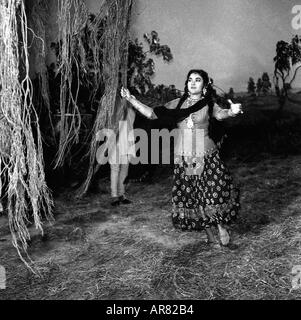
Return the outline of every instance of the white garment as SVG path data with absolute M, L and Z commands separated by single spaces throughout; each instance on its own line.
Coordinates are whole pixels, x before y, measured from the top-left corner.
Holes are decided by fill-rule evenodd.
M 126 115 L 125 119 L 121 119 L 118 124 L 118 131 L 117 135 L 113 130 L 104 130 L 104 132 L 100 132 L 96 138 L 98 140 L 104 140 L 107 136 L 107 141 L 100 146 L 97 151 L 96 156 L 97 162 L 102 165 L 108 162 L 111 164 L 125 164 L 129 162 L 131 158 L 136 155 L 135 150 L 135 139 L 133 127 L 134 122 L 135 118 L 135 111 L 129 106 L 126 110 Z
M 109 160 L 111 172 L 111 197 L 117 197 L 124 196 L 125 192 L 125 187 L 124 182 L 128 174 L 129 164 L 130 157 L 135 156 L 135 139 L 134 135 L 133 126 L 135 118 L 135 112 L 131 106 L 126 109 L 127 114 L 125 119 L 119 122 L 118 136 L 116 140 L 115 146 L 113 146 L 112 152 L 109 153 Z
M 136 155 L 135 150 L 135 139 L 133 127 L 134 122 L 135 118 L 135 112 L 132 107 L 128 107 L 126 116 L 125 120 L 119 121 L 119 125 L 118 136 L 116 140 L 116 145 L 112 147 L 112 152 L 110 152 L 109 159 L 110 164 L 125 164 L 129 162 L 129 158 Z
M 111 173 L 110 177 L 111 181 L 111 196 L 113 197 L 117 197 L 124 196 L 125 194 L 125 187 L 124 182 L 128 174 L 129 164 L 111 164 L 110 167 Z

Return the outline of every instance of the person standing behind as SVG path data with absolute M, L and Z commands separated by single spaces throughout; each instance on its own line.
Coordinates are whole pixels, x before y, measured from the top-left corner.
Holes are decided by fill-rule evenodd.
M 116 136 L 112 137 L 108 137 L 108 141 L 102 145 L 106 149 L 108 146 L 108 159 L 110 166 L 110 178 L 111 200 L 111 206 L 117 206 L 121 204 L 129 204 L 132 202 L 126 196 L 125 180 L 128 175 L 129 165 L 131 157 L 135 157 L 135 139 L 133 130 L 133 126 L 135 118 L 135 110 L 128 105 L 124 110 L 123 115 L 118 124 L 118 131 Z M 100 148 L 97 153 L 96 158 L 99 164 L 104 164 L 105 155 L 106 153 L 103 148 Z M 117 109 L 116 107 L 117 112 L 121 103 L 119 95 L 118 94 L 116 101 Z

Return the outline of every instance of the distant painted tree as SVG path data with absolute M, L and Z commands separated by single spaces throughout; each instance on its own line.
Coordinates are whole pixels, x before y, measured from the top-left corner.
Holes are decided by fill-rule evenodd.
M 260 78 L 258 78 L 256 86 L 256 91 L 257 95 L 260 95 L 262 92 L 262 86 L 263 88 L 262 79 Z
M 234 97 L 234 89 L 231 87 L 229 90 L 228 94 L 228 98 L 231 99 L 235 98 Z
M 267 72 L 264 72 L 261 79 L 262 81 L 262 93 L 265 94 L 269 93 L 271 89 L 272 85 L 270 81 L 270 80 L 269 76 Z
M 181 95 L 182 95 L 180 90 L 176 89 L 175 85 L 171 85 L 167 86 L 163 84 L 162 84 L 155 86 L 150 90 L 147 92 L 146 96 L 152 98 L 154 98 L 159 101 L 163 104 L 167 102 L 175 99 L 181 97 Z
M 284 107 L 286 102 L 289 101 L 293 103 L 300 104 L 300 101 L 295 100 L 289 96 L 289 91 L 292 85 L 296 78 L 297 74 L 301 67 L 301 36 L 295 35 L 292 39 L 290 43 L 283 41 L 278 41 L 276 47 L 276 55 L 274 58 L 275 67 L 274 72 L 274 81 L 276 93 L 278 97 L 279 111 L 282 111 Z
M 128 79 L 128 83 L 129 89 L 133 92 L 137 92 L 143 95 L 145 95 L 148 90 L 153 89 L 154 86 L 151 79 L 155 72 L 155 64 L 153 59 L 148 57 L 149 54 L 151 54 L 162 58 L 164 62 L 170 62 L 173 58 L 171 51 L 168 45 L 160 45 L 160 40 L 156 31 L 153 31 L 149 34 L 144 34 L 144 39 L 148 46 L 148 50 L 145 51 L 143 44 L 136 39 L 129 42 L 129 56 Z
M 248 83 L 248 87 L 247 89 L 249 94 L 254 95 L 255 95 L 256 87 L 254 79 L 251 77 L 250 76 Z

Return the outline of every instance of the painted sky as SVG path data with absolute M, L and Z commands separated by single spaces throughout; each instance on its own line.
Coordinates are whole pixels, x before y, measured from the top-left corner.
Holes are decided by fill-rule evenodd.
M 293 18 L 292 9 L 294 5 L 301 4 L 301 0 L 136 0 L 132 20 L 132 36 L 142 38 L 143 33 L 155 30 L 159 33 L 161 44 L 169 44 L 175 59 L 168 65 L 156 59 L 156 75 L 153 80 L 157 84 L 175 84 L 177 88 L 182 89 L 186 73 L 191 68 L 202 68 L 209 72 L 217 85 L 228 91 L 231 86 L 236 91 L 246 91 L 248 79 L 251 75 L 256 81 L 264 72 L 268 72 L 272 78 L 273 70 L 273 58 L 275 54 L 275 47 L 278 40 L 290 41 L 294 34 L 301 34 L 301 29 L 294 30 L 291 23 Z M 295 87 L 301 87 L 301 75 L 295 83 Z

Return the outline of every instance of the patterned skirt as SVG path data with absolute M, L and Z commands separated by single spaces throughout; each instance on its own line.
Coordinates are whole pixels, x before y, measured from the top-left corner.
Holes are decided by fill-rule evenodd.
M 199 231 L 220 223 L 228 224 L 236 218 L 240 208 L 239 197 L 239 190 L 234 186 L 232 177 L 220 158 L 218 150 L 204 157 L 202 165 L 202 170 L 200 174 L 195 175 L 191 174 L 187 174 L 187 168 L 189 165 L 193 167 L 199 166 L 197 160 L 191 157 L 179 157 L 175 159 L 174 176 L 174 184 L 172 192 L 172 220 L 175 227 L 184 230 L 194 230 Z

